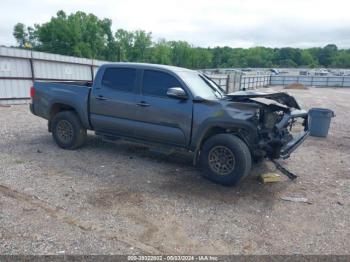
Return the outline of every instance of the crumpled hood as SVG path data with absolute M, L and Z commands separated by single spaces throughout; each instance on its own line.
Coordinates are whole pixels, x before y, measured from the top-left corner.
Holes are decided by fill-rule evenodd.
M 227 97 L 229 97 L 231 101 L 243 101 L 247 99 L 254 98 L 263 98 L 273 100 L 288 107 L 291 107 L 297 109 L 301 109 L 294 97 L 284 92 L 275 92 L 269 93 L 253 91 L 247 90 L 249 91 L 239 91 L 232 93 L 227 94 Z

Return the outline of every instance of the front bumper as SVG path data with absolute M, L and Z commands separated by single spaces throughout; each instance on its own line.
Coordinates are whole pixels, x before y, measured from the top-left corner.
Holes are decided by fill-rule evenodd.
M 308 113 L 304 110 L 296 110 L 284 115 L 282 119 L 277 123 L 276 123 L 272 132 L 269 136 L 269 140 L 266 140 L 262 143 L 260 148 L 266 152 L 266 156 L 271 159 L 276 159 L 280 158 L 284 159 L 288 158 L 293 151 L 307 138 L 309 134 L 308 121 Z M 296 127 L 295 122 L 298 122 L 302 128 L 300 132 L 294 131 Z M 302 120 L 302 122 L 299 121 Z
M 280 149 L 279 156 L 284 159 L 288 158 L 293 151 L 299 146 L 303 143 L 303 141 L 307 138 L 309 134 L 308 119 L 308 113 L 304 110 L 295 110 L 290 113 L 291 114 L 286 114 L 279 123 L 275 124 L 278 131 L 285 130 L 289 126 L 292 121 L 292 123 L 297 120 L 296 119 L 300 118 L 304 120 L 303 121 L 302 125 L 304 126 L 304 130 L 296 134 L 292 134 L 293 138 L 283 145 Z
M 309 131 L 304 131 L 294 136 L 293 139 L 283 146 L 282 147 L 280 150 L 280 157 L 284 159 L 288 158 L 293 151 L 299 146 L 303 143 L 304 140 L 308 137 L 309 133 Z

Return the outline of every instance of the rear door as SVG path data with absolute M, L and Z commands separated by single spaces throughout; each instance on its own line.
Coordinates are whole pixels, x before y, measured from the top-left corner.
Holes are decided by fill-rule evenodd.
M 96 79 L 96 81 L 101 81 L 100 85 L 93 88 L 90 100 L 90 107 L 91 123 L 95 131 L 105 133 L 116 135 L 131 136 L 135 136 L 135 127 L 134 123 L 137 118 L 137 107 L 136 103 L 137 99 L 138 82 L 140 70 L 133 68 L 107 67 L 104 72 L 101 79 Z
M 188 144 L 190 140 L 192 119 L 192 101 L 190 93 L 177 76 L 173 73 L 152 69 L 145 69 L 143 72 L 141 90 L 141 99 L 137 102 L 138 106 L 138 119 L 143 122 L 143 128 L 138 130 L 137 137 L 155 142 L 159 142 L 183 146 Z M 185 100 L 171 98 L 166 95 L 167 90 L 172 87 L 182 87 L 187 93 L 189 98 Z

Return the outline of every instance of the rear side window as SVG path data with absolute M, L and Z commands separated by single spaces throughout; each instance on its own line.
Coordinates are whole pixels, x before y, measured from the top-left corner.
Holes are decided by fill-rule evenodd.
M 102 84 L 105 86 L 116 90 L 128 92 L 133 92 L 134 88 L 136 84 L 136 69 L 124 68 L 107 68 L 104 73 L 102 80 Z
M 167 73 L 151 70 L 145 70 L 143 76 L 143 86 L 142 93 L 146 95 L 158 96 L 163 97 L 167 97 L 166 93 L 169 88 L 174 87 L 180 87 L 182 86 L 178 80 L 173 76 Z

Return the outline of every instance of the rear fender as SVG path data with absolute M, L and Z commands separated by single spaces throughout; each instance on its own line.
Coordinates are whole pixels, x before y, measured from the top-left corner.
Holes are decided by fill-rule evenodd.
M 50 108 L 49 114 L 48 115 L 48 119 L 50 123 L 53 117 L 53 116 L 59 112 L 67 110 L 71 110 L 76 112 L 84 128 L 89 129 L 91 128 L 88 118 L 88 111 L 82 107 L 84 106 L 76 103 L 72 103 L 68 101 L 52 101 L 52 102 L 49 108 Z M 86 108 L 88 106 L 86 105 L 85 105 Z M 50 132 L 50 127 L 49 130 Z

